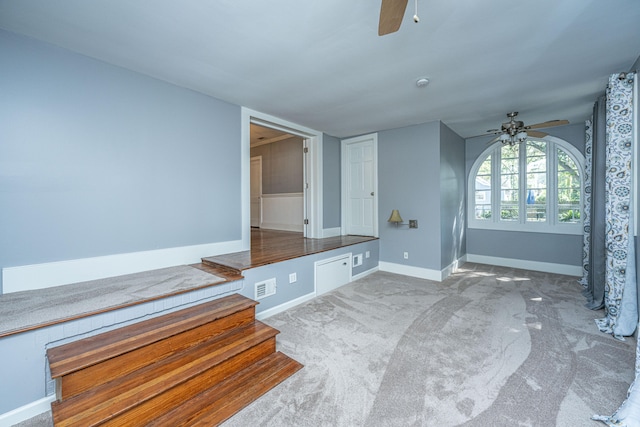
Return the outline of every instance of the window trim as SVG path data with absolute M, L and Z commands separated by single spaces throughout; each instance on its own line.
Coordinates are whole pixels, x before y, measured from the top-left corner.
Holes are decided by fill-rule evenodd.
M 499 140 L 481 152 L 475 160 L 469 172 L 467 190 L 467 204 L 468 228 L 475 229 L 480 229 L 559 234 L 572 234 L 579 235 L 583 234 L 583 214 L 577 223 L 565 223 L 558 221 L 557 184 L 558 162 L 557 149 L 560 148 L 568 154 L 576 164 L 580 174 L 580 199 L 582 204 L 584 200 L 584 157 L 578 149 L 568 142 L 562 139 L 549 135 L 542 138 L 529 138 L 533 140 L 546 141 L 547 171 L 547 198 L 550 198 L 550 189 L 552 189 L 555 203 L 547 205 L 547 215 L 548 221 L 540 222 L 527 222 L 525 218 L 512 222 L 501 221 L 493 214 L 490 220 L 479 220 L 475 218 L 475 180 L 479 169 L 489 155 L 492 155 L 491 174 L 491 206 L 492 212 L 499 212 L 500 200 L 500 151 L 502 144 Z M 523 197 L 519 197 L 519 211 L 522 215 L 526 212 L 526 206 Z M 526 161 L 524 156 L 520 156 L 519 167 L 521 172 L 524 163 L 526 177 Z M 526 180 L 519 183 L 519 192 L 526 186 Z

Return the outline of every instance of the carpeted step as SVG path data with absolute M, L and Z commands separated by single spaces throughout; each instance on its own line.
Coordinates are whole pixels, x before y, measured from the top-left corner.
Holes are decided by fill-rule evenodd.
M 229 296 L 172 313 L 53 348 L 47 351 L 52 377 L 58 379 L 58 398 L 63 400 L 96 386 L 134 371 L 234 328 L 249 324 L 254 321 L 256 302 L 237 294 Z
M 275 337 L 278 331 L 260 322 L 255 322 L 214 337 L 164 359 L 70 398 L 52 404 L 53 415 L 56 426 L 131 425 L 145 424 L 207 389 L 267 357 L 275 352 Z
M 257 363 L 252 365 L 192 398 L 165 414 L 152 420 L 144 425 L 151 426 L 204 426 L 209 427 L 218 425 L 238 412 L 243 408 L 301 369 L 303 365 L 280 352 L 275 352 Z

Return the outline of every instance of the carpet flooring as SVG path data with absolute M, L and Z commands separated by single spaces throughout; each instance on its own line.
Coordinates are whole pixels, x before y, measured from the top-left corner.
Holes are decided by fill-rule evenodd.
M 26 330 L 45 324 L 57 323 L 66 320 L 101 312 L 110 309 L 124 307 L 137 303 L 189 291 L 223 282 L 223 278 L 189 266 L 184 265 L 107 278 L 36 290 L 11 293 L 0 295 L 0 335 L 11 333 L 15 331 Z
M 589 419 L 595 413 L 612 414 L 623 400 L 634 375 L 635 338 L 620 342 L 598 331 L 592 319 L 604 316 L 602 311 L 586 310 L 580 286 L 573 277 L 467 263 L 459 271 L 441 283 L 379 272 L 265 320 L 281 331 L 278 340 L 279 349 L 305 365 L 301 371 L 224 423 L 224 427 L 269 426 L 575 426 L 603 425 Z
M 634 375 L 635 338 L 619 341 L 598 331 L 593 319 L 603 316 L 603 312 L 585 309 L 580 286 L 573 277 L 467 263 L 457 272 L 441 283 L 382 272 L 378 272 L 264 320 L 281 331 L 277 348 L 305 365 L 303 369 L 225 422 L 223 427 L 270 426 L 284 427 L 327 426 L 595 426 L 603 425 L 589 419 L 592 414 L 612 414 L 623 400 Z M 50 415 L 44 414 L 25 423 L 20 426 L 50 426 Z

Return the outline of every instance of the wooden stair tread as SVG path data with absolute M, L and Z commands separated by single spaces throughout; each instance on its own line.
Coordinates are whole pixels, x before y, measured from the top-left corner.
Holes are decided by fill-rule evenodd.
M 213 263 L 207 263 L 203 261 L 203 262 L 192 264 L 190 266 L 215 275 L 225 278 L 225 280 L 230 281 L 242 280 L 244 277 L 241 271 L 237 269 L 221 264 Z
M 157 363 L 163 359 L 186 350 L 201 343 L 212 339 L 236 328 L 241 328 L 255 322 L 255 311 L 253 306 L 212 322 L 185 331 L 164 339 L 104 361 L 70 373 L 63 376 L 57 382 L 58 398 L 63 400 L 72 397 L 89 389 L 123 376 L 148 365 Z
M 301 364 L 276 350 L 276 336 L 279 331 L 254 319 L 256 302 L 238 294 L 229 296 L 157 317 L 47 350 L 51 372 L 56 381 L 58 400 L 51 404 L 54 422 L 57 427 L 66 427 L 162 425 L 198 425 L 207 426 L 219 424 L 302 368 Z M 203 264 L 203 268 L 209 269 L 214 267 Z
M 261 357 L 275 351 L 275 336 L 280 332 L 260 322 L 255 322 L 214 337 L 155 363 L 144 367 L 112 381 L 104 383 L 82 393 L 62 401 L 52 403 L 52 409 L 56 426 L 82 425 L 87 426 L 95 425 L 131 410 L 175 387 L 202 375 L 186 388 L 195 393 L 199 391 L 198 383 L 205 383 L 203 387 L 208 387 L 211 378 L 228 376 L 232 373 L 245 368 L 247 363 L 256 363 L 255 354 Z M 186 390 L 178 390 L 178 398 L 185 397 Z M 222 373 L 215 373 L 216 366 L 221 366 Z M 245 362 L 240 355 L 244 352 L 248 352 Z M 231 363 L 224 363 L 237 356 L 238 360 Z M 260 345 L 269 340 L 273 342 Z M 135 420 L 140 420 L 136 415 Z
M 49 360 L 52 378 L 56 378 L 118 356 L 188 330 L 224 317 L 241 310 L 257 305 L 257 302 L 237 294 L 232 295 L 137 323 L 50 349 L 46 352 Z
M 195 397 L 200 393 L 219 384 L 241 369 L 259 362 L 275 352 L 275 339 L 253 347 L 242 355 L 243 363 L 238 363 L 238 358 L 232 358 L 219 365 L 219 369 L 211 370 L 167 390 L 154 398 L 144 402 L 121 415 L 101 423 L 100 427 L 120 427 L 124 425 L 147 425 L 157 418 Z
M 204 391 L 163 415 L 149 422 L 146 426 L 211 426 L 218 425 L 238 412 L 252 402 L 301 369 L 303 365 L 280 352 L 275 352 L 218 384 Z

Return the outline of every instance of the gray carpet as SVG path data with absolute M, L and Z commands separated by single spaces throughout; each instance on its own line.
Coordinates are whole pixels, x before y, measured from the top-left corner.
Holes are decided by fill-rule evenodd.
M 598 331 L 592 319 L 604 315 L 584 308 L 581 286 L 571 277 L 465 263 L 462 270 L 443 282 L 439 283 L 379 272 L 266 320 L 281 331 L 278 340 L 279 349 L 306 366 L 302 370 L 225 423 L 223 427 L 272 426 L 575 426 L 603 425 L 588 419 L 593 413 L 612 414 L 623 400 L 634 373 L 635 339 L 620 342 Z
M 600 426 L 588 418 L 595 413 L 612 414 L 623 400 L 634 374 L 635 338 L 620 342 L 598 331 L 592 320 L 604 314 L 584 308 L 580 285 L 572 277 L 472 264 L 468 263 L 457 273 L 441 283 L 378 272 L 264 321 L 279 329 L 278 349 L 305 365 L 303 369 L 223 424 L 227 427 L 265 426 L 283 427 L 328 426 Z M 45 417 L 24 426 L 50 426 L 50 419 Z
M 159 269 L 114 277 L 30 291 L 24 291 L 0 295 L 0 334 L 13 331 L 27 329 L 35 326 L 102 311 L 106 309 L 126 306 L 143 301 L 156 299 L 159 297 L 177 294 L 222 282 L 223 278 L 189 266 L 184 265 Z

